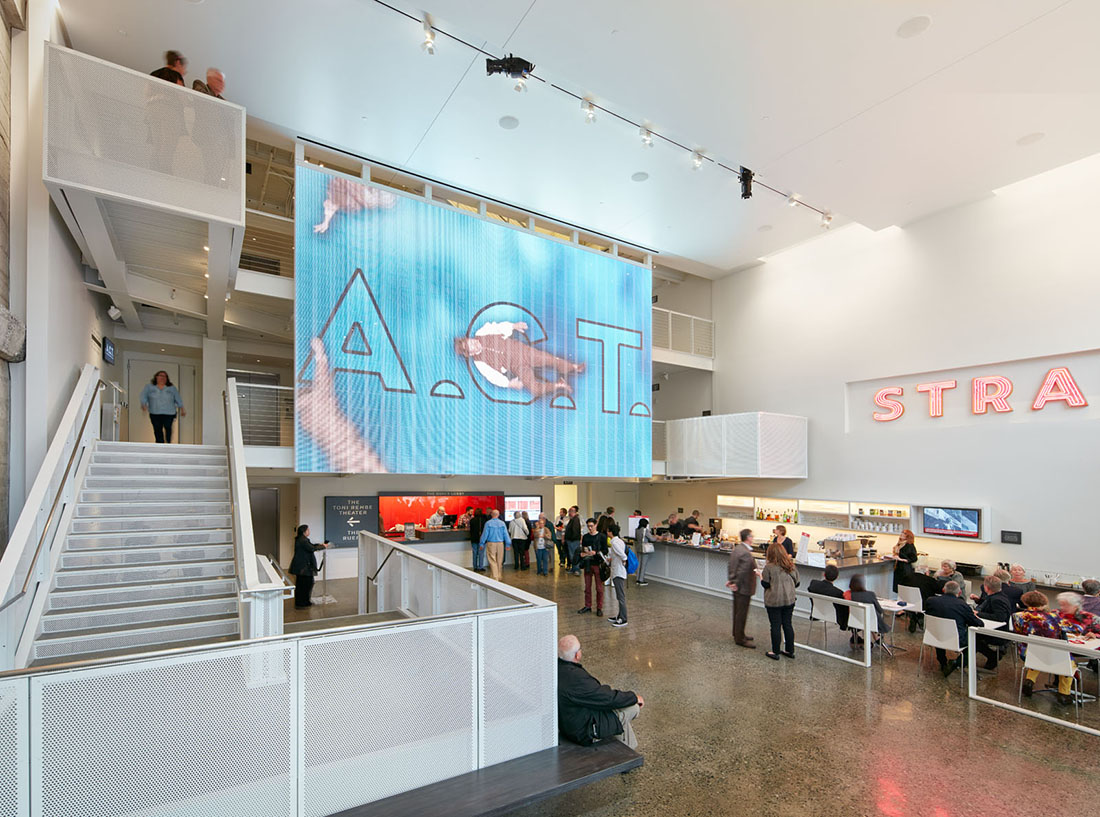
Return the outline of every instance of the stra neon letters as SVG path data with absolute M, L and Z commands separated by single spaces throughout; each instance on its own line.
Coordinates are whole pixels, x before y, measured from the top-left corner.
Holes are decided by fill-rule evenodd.
M 947 380 L 928 383 L 918 384 L 916 388 L 918 393 L 929 392 L 929 415 L 933 418 L 943 417 L 943 391 L 957 388 L 957 380 Z
M 1072 407 L 1083 407 L 1088 405 L 1087 401 L 1067 367 L 1056 367 L 1049 371 L 1032 406 L 1033 410 L 1042 410 L 1048 401 L 1065 401 L 1066 405 Z

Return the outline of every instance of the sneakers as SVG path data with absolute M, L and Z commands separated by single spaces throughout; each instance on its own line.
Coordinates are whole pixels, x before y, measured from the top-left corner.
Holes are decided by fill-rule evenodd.
M 608 621 L 613 623 L 614 622 L 619 620 L 617 615 L 610 617 L 607 618 Z
M 638 586 L 647 586 L 649 583 L 646 581 L 637 581 L 636 584 Z
M 592 611 L 591 607 L 586 606 L 577 611 L 578 614 L 584 614 L 588 613 Z
M 611 621 L 612 627 L 620 628 L 628 626 L 628 622 L 616 619 Z

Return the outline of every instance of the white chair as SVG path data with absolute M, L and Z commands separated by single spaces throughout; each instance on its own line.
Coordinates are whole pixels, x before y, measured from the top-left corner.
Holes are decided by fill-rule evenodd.
M 967 647 L 959 643 L 959 634 L 956 622 L 951 619 L 940 618 L 926 614 L 924 635 L 918 659 L 918 675 L 923 670 L 923 654 L 925 647 L 960 653 L 960 658 L 964 658 Z M 960 670 L 960 685 L 963 685 L 964 672 Z M 966 663 L 964 659 L 961 663 L 961 669 L 965 671 Z
M 1024 665 L 1021 673 L 1018 694 L 1018 703 L 1022 702 L 1022 695 L 1023 683 L 1028 670 L 1035 670 L 1059 676 L 1069 676 L 1073 677 L 1072 686 L 1072 695 L 1075 711 L 1075 716 L 1079 718 L 1080 696 L 1080 687 L 1077 676 L 1077 666 L 1069 652 L 1061 649 L 1034 644 L 1028 644 L 1025 655 Z
M 964 580 L 965 590 L 965 599 L 968 600 L 973 593 L 974 595 L 974 583 L 970 580 Z
M 838 619 L 839 609 L 835 603 L 823 601 L 816 599 L 811 599 L 811 612 L 808 636 L 808 640 L 812 639 L 813 625 L 819 621 L 823 627 L 823 638 L 824 648 L 828 650 L 828 627 L 830 623 L 835 624 L 839 629 L 840 623 Z
M 877 614 L 873 609 L 868 617 L 865 607 L 849 607 L 848 628 L 863 633 L 863 638 L 869 638 L 875 634 L 880 634 Z M 894 655 L 889 647 L 881 636 L 874 644 L 890 655 Z
M 899 585 L 898 590 L 899 600 L 905 602 L 906 605 L 903 611 L 908 615 L 915 615 L 923 613 L 923 599 L 919 588 L 903 585 Z

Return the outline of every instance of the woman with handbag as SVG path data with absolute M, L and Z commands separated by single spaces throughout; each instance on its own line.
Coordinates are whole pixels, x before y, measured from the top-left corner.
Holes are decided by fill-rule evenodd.
M 798 572 L 793 561 L 781 543 L 772 541 L 766 552 L 766 564 L 760 576 L 760 583 L 764 590 L 764 602 L 770 625 L 771 649 L 766 655 L 769 659 L 780 660 L 781 633 L 786 647 L 781 654 L 794 659 L 794 633 L 792 619 L 796 598 L 796 589 L 799 585 L 800 581 Z
M 655 549 L 654 544 L 657 540 L 651 529 L 648 518 L 643 518 L 639 520 L 635 535 L 635 541 L 638 546 L 639 554 L 639 566 L 636 579 L 637 586 L 645 586 L 649 583 L 645 579 L 646 567 L 648 560 Z
M 331 546 L 328 541 L 318 544 L 312 543 L 309 539 L 310 528 L 304 524 L 297 527 L 294 554 L 288 572 L 296 576 L 295 603 L 295 608 L 301 609 L 313 606 L 310 598 L 316 574 L 318 570 L 314 556 L 315 551 L 327 548 Z

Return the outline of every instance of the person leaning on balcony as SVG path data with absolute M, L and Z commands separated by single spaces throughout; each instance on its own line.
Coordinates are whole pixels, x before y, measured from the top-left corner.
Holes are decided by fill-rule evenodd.
M 192 89 L 219 99 L 223 99 L 222 93 L 225 86 L 225 78 L 223 73 L 218 69 L 212 67 L 207 69 L 205 82 L 195 79 L 192 85 Z
M 288 572 L 296 576 L 295 607 L 301 609 L 312 606 L 311 593 L 318 570 L 314 556 L 315 551 L 331 547 L 327 539 L 324 543 L 316 544 L 311 542 L 308 537 L 310 532 L 308 525 L 303 524 L 297 527 L 294 553 Z
M 185 77 L 188 61 L 180 51 L 170 50 L 165 53 L 165 65 L 151 72 L 151 76 L 185 87 Z

